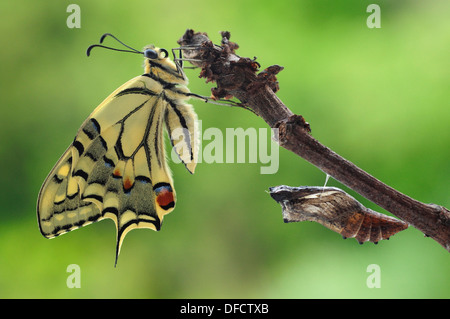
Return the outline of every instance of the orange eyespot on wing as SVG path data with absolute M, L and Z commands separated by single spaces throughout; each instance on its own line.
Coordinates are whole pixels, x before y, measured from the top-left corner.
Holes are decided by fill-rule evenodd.
M 129 179 L 125 179 L 123 183 L 123 186 L 125 191 L 129 191 L 132 188 L 133 184 L 131 180 Z
M 167 183 L 159 183 L 154 186 L 154 190 L 156 195 L 156 201 L 161 208 L 165 210 L 167 210 L 175 206 L 175 201 L 173 191 L 171 185 Z

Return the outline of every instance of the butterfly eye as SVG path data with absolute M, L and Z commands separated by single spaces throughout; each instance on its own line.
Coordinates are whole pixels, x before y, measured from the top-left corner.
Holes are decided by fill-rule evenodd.
M 160 51 L 164 56 L 161 57 L 163 58 L 167 58 L 168 56 L 168 51 L 164 49 L 160 49 Z
M 144 52 L 144 56 L 147 58 L 151 59 L 155 59 L 159 57 L 158 56 L 157 52 L 151 49 L 146 49 Z

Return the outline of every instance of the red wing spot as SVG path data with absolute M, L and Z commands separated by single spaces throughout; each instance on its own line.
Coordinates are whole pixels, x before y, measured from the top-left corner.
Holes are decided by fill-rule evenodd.
M 174 202 L 174 198 L 173 193 L 166 188 L 161 188 L 160 191 L 157 196 L 156 200 L 160 207 L 164 209 L 167 209 L 173 207 L 175 203 Z
M 113 173 L 114 176 L 117 177 L 121 177 L 121 173 L 119 169 L 115 169 Z
M 124 188 L 125 190 L 129 190 L 133 185 L 133 184 L 130 179 L 128 179 L 128 178 L 124 180 Z

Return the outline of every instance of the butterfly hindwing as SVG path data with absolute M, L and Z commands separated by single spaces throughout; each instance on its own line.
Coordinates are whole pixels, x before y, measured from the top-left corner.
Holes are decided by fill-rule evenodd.
M 71 177 L 72 171 L 72 150 L 73 146 L 70 146 L 55 166 L 45 181 L 41 189 L 38 202 L 38 216 L 41 233 L 48 238 L 52 238 L 98 220 L 101 216 L 99 209 L 93 203 L 82 201 L 79 195 L 79 189 L 75 179 Z
M 166 82 L 173 76 L 158 69 L 158 75 L 165 74 L 165 81 L 159 78 L 147 68 L 149 73 L 135 78 L 122 85 L 100 104 L 82 125 L 73 142 L 49 174 L 40 191 L 37 208 L 39 224 L 42 234 L 48 239 L 96 221 L 109 218 L 115 222 L 117 229 L 116 262 L 125 235 L 134 228 L 147 228 L 159 230 L 164 216 L 172 211 L 175 205 L 175 192 L 171 175 L 165 158 L 163 127 L 166 126 L 175 150 L 190 172 L 194 172 L 197 156 L 197 118 L 191 106 L 185 103 L 190 93 L 178 76 L 174 85 Z M 182 133 L 176 137 L 171 136 L 174 131 Z

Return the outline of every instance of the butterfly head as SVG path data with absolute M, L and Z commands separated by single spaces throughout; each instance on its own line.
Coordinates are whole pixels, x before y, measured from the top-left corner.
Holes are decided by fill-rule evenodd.
M 153 45 L 149 45 L 144 48 L 142 52 L 129 46 L 123 43 L 110 33 L 103 34 L 99 42 L 102 43 L 106 37 L 111 37 L 128 49 L 121 49 L 110 47 L 100 44 L 95 44 L 88 47 L 87 52 L 87 56 L 90 56 L 90 53 L 93 48 L 98 47 L 116 51 L 135 53 L 144 55 L 145 59 L 151 61 L 157 61 L 160 63 L 163 61 L 171 59 L 167 59 L 169 54 L 167 50 L 160 48 L 156 47 Z
M 159 60 L 163 60 L 167 58 L 168 57 L 168 53 L 167 50 L 155 47 L 154 45 L 149 45 L 144 48 L 143 53 L 145 57 L 145 58 L 158 61 Z
M 153 73 L 160 77 L 164 77 L 164 74 L 168 72 L 167 80 L 174 80 L 173 76 L 180 76 L 179 82 L 185 82 L 185 77 L 180 75 L 179 67 L 168 57 L 169 55 L 167 50 L 150 45 L 146 46 L 142 51 L 135 49 L 127 45 L 118 39 L 110 33 L 105 33 L 100 39 L 100 44 L 96 44 L 89 46 L 86 53 L 90 57 L 90 53 L 93 48 L 98 47 L 116 51 L 134 53 L 143 55 L 145 58 L 145 66 L 144 66 L 146 74 Z M 113 48 L 102 44 L 107 37 L 112 38 L 125 47 L 125 49 Z
M 175 71 L 177 70 L 177 67 L 173 61 L 169 57 L 168 51 L 162 48 L 159 48 L 152 45 L 148 45 L 142 51 L 145 58 L 145 73 L 150 73 L 152 69 L 154 69 L 153 72 L 159 72 L 159 69 L 163 68 L 163 69 Z

